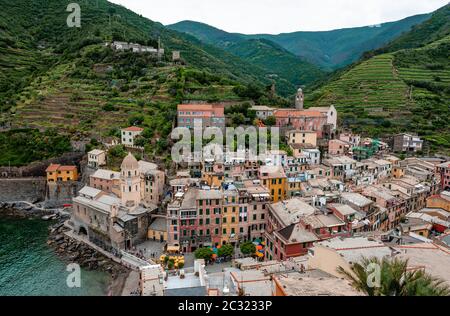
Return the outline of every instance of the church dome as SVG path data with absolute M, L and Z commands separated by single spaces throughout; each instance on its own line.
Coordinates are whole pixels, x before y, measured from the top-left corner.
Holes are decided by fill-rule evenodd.
M 127 156 L 124 159 L 121 165 L 121 169 L 124 170 L 134 170 L 139 169 L 139 165 L 138 162 L 134 156 L 129 152 Z

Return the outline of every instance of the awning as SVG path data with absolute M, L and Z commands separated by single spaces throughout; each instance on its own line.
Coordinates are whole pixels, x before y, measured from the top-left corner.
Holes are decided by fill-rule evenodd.
M 168 252 L 178 252 L 180 250 L 180 246 L 168 246 L 167 249 Z

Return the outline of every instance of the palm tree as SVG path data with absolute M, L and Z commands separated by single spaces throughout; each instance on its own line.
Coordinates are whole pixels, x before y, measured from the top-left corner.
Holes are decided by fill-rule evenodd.
M 364 258 L 359 262 L 352 265 L 350 272 L 341 267 L 338 268 L 338 272 L 344 275 L 355 289 L 370 296 L 450 296 L 450 287 L 442 280 L 432 276 L 422 270 L 418 270 L 408 271 L 408 260 L 394 259 L 389 259 L 385 258 L 381 259 L 375 258 Z M 378 284 L 372 284 L 375 279 Z

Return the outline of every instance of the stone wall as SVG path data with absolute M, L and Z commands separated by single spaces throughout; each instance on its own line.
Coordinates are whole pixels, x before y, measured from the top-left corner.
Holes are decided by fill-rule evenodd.
M 44 161 L 34 162 L 26 166 L 18 167 L 12 167 L 6 166 L 0 167 L 0 178 L 5 178 L 38 177 L 45 176 L 45 171 L 51 163 L 66 165 L 77 165 L 78 169 L 80 167 L 80 163 L 84 155 L 84 153 L 74 152 L 72 153 L 66 153 L 60 157 L 56 158 L 49 159 Z
M 61 207 L 65 204 L 72 204 L 72 198 L 76 197 L 79 191 L 83 186 L 83 184 L 79 182 L 57 182 L 55 183 L 49 183 L 45 202 L 45 207 L 49 208 L 54 207 Z
M 1 179 L 0 177 L 0 202 L 27 201 L 33 203 L 45 200 L 46 190 L 46 178 L 33 178 Z

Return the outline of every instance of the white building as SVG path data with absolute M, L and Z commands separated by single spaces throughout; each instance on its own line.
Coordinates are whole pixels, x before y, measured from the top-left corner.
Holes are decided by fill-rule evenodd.
M 163 296 L 165 287 L 164 275 L 164 271 L 161 265 L 148 265 L 140 268 L 140 282 L 139 282 L 141 289 L 141 296 Z
M 281 150 L 269 150 L 271 151 L 267 151 L 266 156 L 265 162 L 267 166 L 287 166 L 288 164 L 287 159 L 288 157 L 286 152 Z
M 319 149 L 302 149 L 302 153 L 307 157 L 308 164 L 313 165 L 319 165 L 321 160 L 321 154 Z
M 135 146 L 134 141 L 136 137 L 142 134 L 143 130 L 144 129 L 134 126 L 133 126 L 121 130 L 121 141 L 123 145 L 133 147 Z
M 96 169 L 102 166 L 106 165 L 106 151 L 96 149 L 91 151 L 88 154 L 88 166 L 92 168 Z
M 327 124 L 332 125 L 333 127 L 333 129 L 337 129 L 337 120 L 338 114 L 336 108 L 332 105 L 328 107 L 314 107 L 307 109 L 313 111 L 318 111 L 322 113 L 327 115 Z
M 256 112 L 256 116 L 258 119 L 265 120 L 269 117 L 274 115 L 274 110 L 276 110 L 276 108 L 272 108 L 267 106 L 258 105 L 260 106 L 254 106 L 250 109 Z

